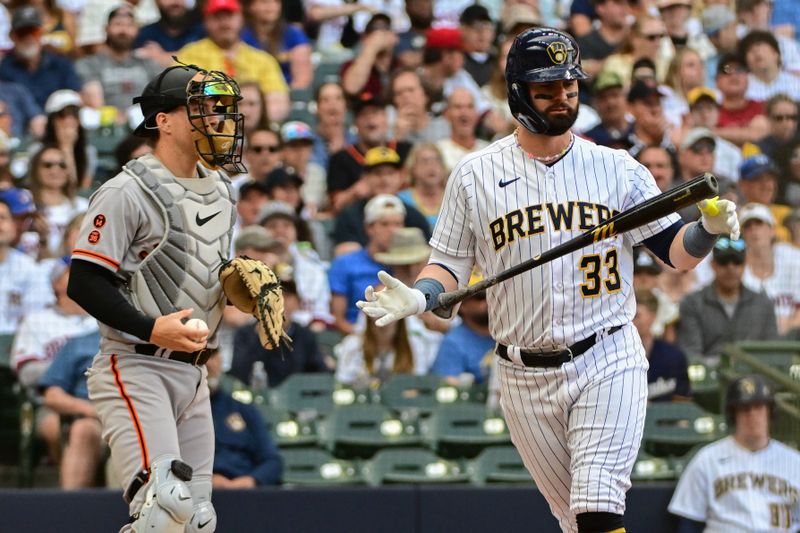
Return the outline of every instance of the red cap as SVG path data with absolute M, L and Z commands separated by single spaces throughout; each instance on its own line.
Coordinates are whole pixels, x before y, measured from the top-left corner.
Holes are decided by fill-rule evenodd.
M 428 30 L 426 33 L 426 46 L 429 48 L 451 50 L 462 50 L 461 34 L 461 30 L 457 28 L 434 28 Z
M 211 15 L 221 11 L 241 12 L 241 6 L 238 0 L 207 0 L 204 10 L 204 15 Z

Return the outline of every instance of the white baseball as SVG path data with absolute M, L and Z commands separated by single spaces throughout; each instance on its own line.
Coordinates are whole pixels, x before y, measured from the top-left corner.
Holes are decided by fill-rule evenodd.
M 184 324 L 188 327 L 199 330 L 203 330 L 207 332 L 209 331 L 208 325 L 202 320 L 197 318 L 194 318 L 189 320 Z M 206 340 L 207 336 L 204 336 L 202 340 Z

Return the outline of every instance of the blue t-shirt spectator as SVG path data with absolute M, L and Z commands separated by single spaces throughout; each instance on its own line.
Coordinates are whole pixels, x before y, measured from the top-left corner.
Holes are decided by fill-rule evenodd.
M 688 365 L 686 356 L 678 347 L 659 339 L 655 339 L 651 350 L 648 356 L 649 363 L 648 378 L 648 400 L 653 401 L 671 401 L 676 396 L 687 398 L 691 395 L 688 374 Z
M 57 386 L 73 397 L 84 399 L 88 399 L 87 380 L 85 373 L 92 363 L 93 358 L 99 352 L 100 336 L 99 331 L 81 336 L 71 338 L 56 355 L 52 363 L 39 381 L 40 390 L 53 386 Z
M 368 253 L 366 247 L 357 251 L 337 257 L 332 263 L 328 275 L 332 294 L 338 294 L 347 298 L 348 305 L 345 317 L 348 322 L 355 323 L 358 317 L 359 311 L 356 305 L 356 301 L 363 298 L 364 292 L 368 286 L 378 284 L 379 282 L 377 275 L 380 270 L 385 270 L 391 274 L 391 268 L 376 262 Z
M 218 390 L 212 394 L 210 399 L 215 435 L 215 450 L 213 471 L 230 479 L 246 476 L 254 477 L 258 486 L 279 484 L 282 478 L 283 462 L 278 450 L 267 429 L 267 424 L 254 406 L 236 401 L 228 393 Z
M 283 31 L 281 47 L 277 54 L 273 54 L 280 65 L 287 84 L 291 84 L 292 80 L 290 68 L 290 54 L 291 50 L 298 46 L 311 43 L 303 31 L 295 26 L 291 25 L 285 25 Z M 245 27 L 242 31 L 240 37 L 246 43 L 256 48 L 272 53 L 271 51 L 262 46 L 254 33 L 249 27 Z
M 28 126 L 31 119 L 43 113 L 42 109 L 37 103 L 27 89 L 18 83 L 4 81 L 0 81 L 0 100 L 5 101 L 7 112 L 11 115 L 12 121 L 11 132 L 13 137 L 23 137 L 27 132 Z
M 482 335 L 469 328 L 466 324 L 462 323 L 446 333 L 442 340 L 436 359 L 431 370 L 432 373 L 444 376 L 458 377 L 461 373 L 471 373 L 475 378 L 475 383 L 483 383 L 488 376 L 488 372 L 491 361 L 491 354 L 495 347 L 495 342 L 490 335 Z M 490 357 L 486 357 L 489 352 Z
M 69 59 L 59 54 L 43 49 L 40 62 L 36 70 L 30 71 L 24 63 L 20 61 L 13 52 L 5 56 L 0 63 L 0 80 L 18 83 L 24 87 L 33 97 L 38 105 L 43 108 L 49 95 L 60 89 L 71 89 L 79 92 L 82 87 L 81 81 Z
M 202 23 L 198 22 L 187 26 L 183 31 L 175 35 L 168 33 L 162 25 L 161 21 L 158 21 L 141 28 L 134 43 L 134 49 L 140 48 L 148 42 L 156 42 L 164 51 L 173 52 L 180 50 L 184 46 L 192 42 L 198 41 L 206 37 L 206 33 Z

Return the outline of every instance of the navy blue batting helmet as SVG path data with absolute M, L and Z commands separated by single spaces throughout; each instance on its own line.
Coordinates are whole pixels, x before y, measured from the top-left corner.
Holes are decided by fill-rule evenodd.
M 520 33 L 515 39 L 508 53 L 505 76 L 507 85 L 508 101 L 512 114 L 525 128 L 534 133 L 547 133 L 549 125 L 546 117 L 534 109 L 527 82 L 542 83 L 563 80 L 580 80 L 589 78 L 581 67 L 579 48 L 574 38 L 568 34 L 551 28 L 533 28 Z

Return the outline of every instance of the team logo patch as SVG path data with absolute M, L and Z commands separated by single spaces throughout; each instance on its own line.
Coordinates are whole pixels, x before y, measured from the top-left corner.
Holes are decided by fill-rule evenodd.
M 106 218 L 103 214 L 99 214 L 94 218 L 93 223 L 94 227 L 99 229 L 103 227 L 106 223 Z
M 91 244 L 96 244 L 100 241 L 101 235 L 101 234 L 98 230 L 94 230 L 89 233 L 87 241 Z
M 243 418 L 238 412 L 234 412 L 227 417 L 225 421 L 227 426 L 233 431 L 237 433 L 243 431 L 246 427 L 246 423 Z
M 553 42 L 548 46 L 546 50 L 549 57 L 554 64 L 559 65 L 563 64 L 567 61 L 568 55 L 568 48 L 564 43 L 560 42 Z
M 741 391 L 746 395 L 751 395 L 755 393 L 756 387 L 755 383 L 751 379 L 746 379 L 741 382 L 740 387 Z
M 138 256 L 140 260 L 144 260 L 148 255 L 148 252 L 145 250 L 143 250 L 139 252 Z

